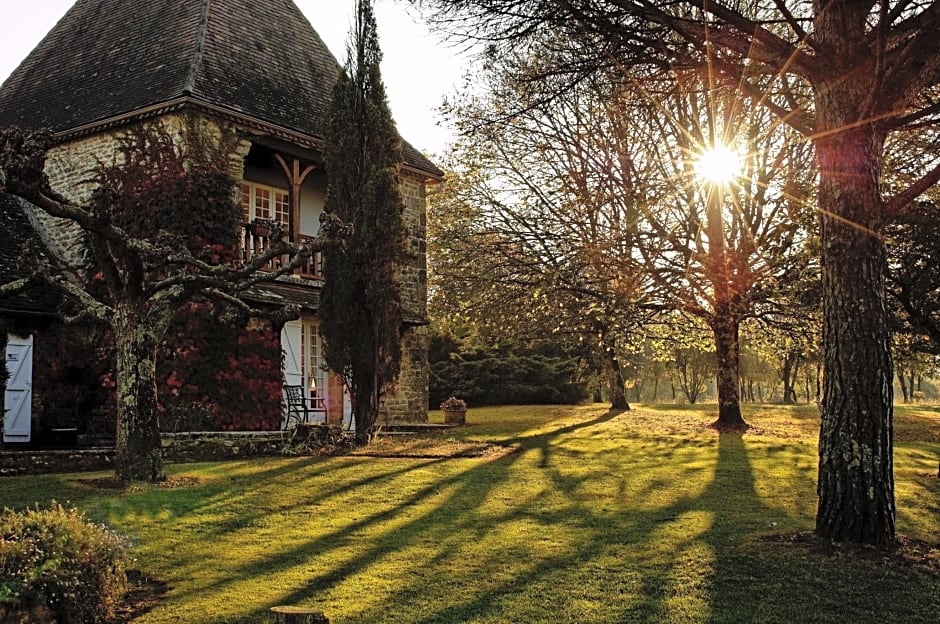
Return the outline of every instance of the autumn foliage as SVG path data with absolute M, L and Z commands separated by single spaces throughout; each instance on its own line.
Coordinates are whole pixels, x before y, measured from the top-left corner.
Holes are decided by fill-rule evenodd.
M 280 403 L 282 380 L 280 365 L 280 344 L 277 334 L 270 329 L 250 330 L 244 328 L 244 323 L 235 326 L 221 322 L 211 306 L 193 303 L 183 309 L 169 331 L 158 361 L 158 393 L 161 409 L 161 429 L 166 430 L 275 430 L 280 427 L 282 415 Z

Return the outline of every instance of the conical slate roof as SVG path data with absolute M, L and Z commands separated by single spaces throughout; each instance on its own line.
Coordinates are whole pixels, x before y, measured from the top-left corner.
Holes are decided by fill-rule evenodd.
M 79 0 L 0 88 L 0 126 L 14 124 L 27 129 L 46 127 L 63 134 L 94 128 L 110 121 L 187 104 L 228 112 L 310 137 L 320 138 L 339 64 L 292 0 Z M 442 172 L 410 145 L 404 144 L 405 164 L 435 176 Z

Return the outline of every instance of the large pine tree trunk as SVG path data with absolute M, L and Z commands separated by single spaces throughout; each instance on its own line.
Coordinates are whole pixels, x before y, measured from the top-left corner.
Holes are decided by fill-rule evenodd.
M 115 464 L 116 476 L 123 482 L 138 480 L 155 482 L 165 480 L 157 406 L 156 361 L 157 335 L 139 313 L 131 307 L 117 306 L 113 323 L 116 351 L 117 415 L 117 432 Z
M 870 125 L 839 131 L 816 141 L 820 170 L 820 189 L 822 259 L 824 372 L 819 458 L 817 534 L 828 539 L 881 545 L 895 538 L 892 411 L 893 396 L 890 339 L 885 301 L 886 251 L 880 235 L 883 207 L 878 187 L 882 161 L 883 139 Z M 837 128 L 846 117 L 838 102 L 829 101 L 830 127 Z M 816 101 L 827 102 L 825 91 Z

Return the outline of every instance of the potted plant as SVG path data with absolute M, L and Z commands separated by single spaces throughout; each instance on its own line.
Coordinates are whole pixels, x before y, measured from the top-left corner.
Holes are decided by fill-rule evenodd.
M 266 237 L 270 236 L 272 229 L 272 224 L 270 220 L 264 219 L 255 219 L 252 223 L 252 232 L 254 236 L 261 237 Z
M 442 403 L 440 407 L 444 412 L 445 424 L 458 424 L 463 425 L 466 421 L 467 404 L 464 400 L 451 396 Z

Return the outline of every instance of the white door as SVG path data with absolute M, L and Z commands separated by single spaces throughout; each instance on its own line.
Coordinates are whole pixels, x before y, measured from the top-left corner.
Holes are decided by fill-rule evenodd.
M 31 434 L 31 397 L 33 336 L 21 337 L 10 334 L 8 338 L 5 358 L 5 362 L 9 375 L 4 399 L 3 438 L 4 442 L 29 442 Z
M 284 385 L 290 385 L 303 386 L 303 378 L 301 364 L 302 360 L 300 351 L 301 339 L 301 325 L 300 320 L 286 322 L 281 333 L 281 346 L 283 354 L 283 369 Z M 286 410 L 287 401 L 286 394 L 283 399 L 285 418 L 287 417 Z

